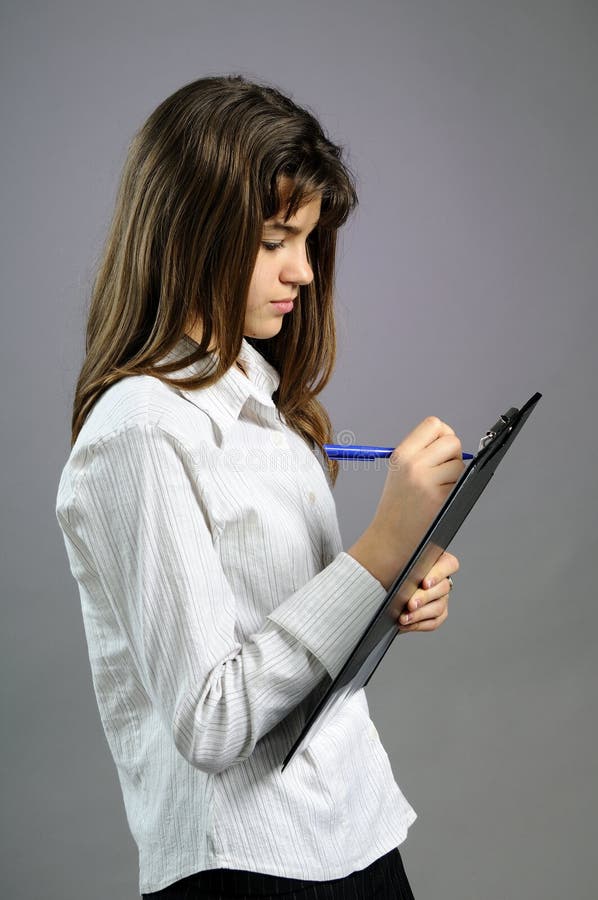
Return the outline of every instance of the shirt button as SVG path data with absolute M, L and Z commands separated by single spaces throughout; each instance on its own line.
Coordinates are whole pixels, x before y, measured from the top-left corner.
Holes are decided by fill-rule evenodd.
M 308 496 L 309 503 L 313 505 L 316 501 L 316 496 L 314 492 L 313 491 L 309 491 Z

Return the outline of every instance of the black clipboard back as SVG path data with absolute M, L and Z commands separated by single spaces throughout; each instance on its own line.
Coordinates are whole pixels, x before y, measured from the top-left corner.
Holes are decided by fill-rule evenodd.
M 390 587 L 383 601 L 341 669 L 307 720 L 303 729 L 286 756 L 282 768 L 283 772 L 294 755 L 301 752 L 315 735 L 351 695 L 367 684 L 399 631 L 399 625 L 390 608 L 404 607 L 432 567 L 448 546 L 491 479 L 501 461 L 542 395 L 536 392 L 520 410 L 514 407 L 503 414 L 481 439 L 478 451 L 455 485 L 406 565 Z

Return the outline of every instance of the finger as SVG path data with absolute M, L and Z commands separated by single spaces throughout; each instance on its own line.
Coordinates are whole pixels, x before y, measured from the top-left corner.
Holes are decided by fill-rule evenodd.
M 453 429 L 437 417 L 431 416 L 425 419 L 411 431 L 403 441 L 399 445 L 395 450 L 400 450 L 401 455 L 410 456 L 431 444 L 440 436 L 454 434 Z
M 437 630 L 446 620 L 448 616 L 448 610 L 445 610 L 438 618 L 427 620 L 409 625 L 400 627 L 399 629 L 400 633 L 419 632 L 428 632 Z
M 426 589 L 418 589 L 412 596 L 407 603 L 405 611 L 410 612 L 420 609 L 434 601 L 439 599 L 444 596 L 449 594 L 451 588 L 450 583 L 447 578 L 443 578 L 431 587 Z
M 439 466 L 449 461 L 458 461 L 463 464 L 462 455 L 462 445 L 460 439 L 454 434 L 447 434 L 439 437 L 421 451 L 420 458 L 425 464 L 432 467 Z
M 434 467 L 434 476 L 436 484 L 441 485 L 454 485 L 461 476 L 465 468 L 465 464 L 461 458 L 457 459 L 451 459 Z
M 400 625 L 399 632 L 401 633 L 416 632 L 427 632 L 436 630 L 448 617 L 448 605 L 441 614 L 436 618 L 432 619 L 428 619 L 407 625 Z
M 396 619 L 404 615 L 415 611 L 448 594 L 450 590 L 450 584 L 447 579 L 443 579 L 429 589 L 418 588 L 407 602 L 393 608 L 392 613 Z
M 460 565 L 459 560 L 452 554 L 445 551 L 430 570 L 422 581 L 422 585 L 424 589 L 430 588 L 449 575 L 453 575 L 459 571 Z
M 412 624 L 430 619 L 436 618 L 444 611 L 448 604 L 448 592 L 446 591 L 441 596 L 416 609 L 409 608 L 401 613 L 399 620 L 400 625 Z

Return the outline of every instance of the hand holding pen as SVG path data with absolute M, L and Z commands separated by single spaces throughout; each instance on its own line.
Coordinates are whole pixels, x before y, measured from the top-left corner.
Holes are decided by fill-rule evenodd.
M 373 519 L 362 535 L 347 551 L 382 584 L 386 591 L 403 568 L 465 468 L 461 443 L 451 427 L 436 417 L 427 417 L 395 448 L 378 448 L 385 457 L 393 454 L 400 464 L 389 468 L 384 488 Z M 397 606 L 393 611 L 401 631 L 434 631 L 447 617 L 448 596 L 451 585 L 449 577 L 459 569 L 459 560 L 451 554 L 445 552 L 423 579 L 418 589 L 403 610 L 397 597 Z M 360 447 L 352 458 L 379 458 Z

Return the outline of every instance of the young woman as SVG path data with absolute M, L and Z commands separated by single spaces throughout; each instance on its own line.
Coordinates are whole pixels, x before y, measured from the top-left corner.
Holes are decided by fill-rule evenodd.
M 129 825 L 139 848 L 141 896 L 163 898 L 295 897 L 300 898 L 411 898 L 399 850 L 416 815 L 398 787 L 370 716 L 364 691 L 358 691 L 283 772 L 280 765 L 303 725 L 463 469 L 460 442 L 450 427 L 435 417 L 424 419 L 395 449 L 376 514 L 357 542 L 343 551 L 332 492 L 339 465 L 325 457 L 322 445 L 333 438 L 330 419 L 317 397 L 332 373 L 335 354 L 333 295 L 336 233 L 358 202 L 351 173 L 313 115 L 270 86 L 228 76 L 203 78 L 181 88 L 159 105 L 133 139 L 122 176 L 112 223 L 94 285 L 86 337 L 86 357 L 77 383 L 72 420 L 72 449 L 60 480 L 56 509 L 74 578 L 78 581 L 94 686 L 105 732 L 117 768 Z M 401 631 L 433 631 L 446 619 L 450 576 L 459 568 L 455 556 L 443 554 L 399 620 Z

